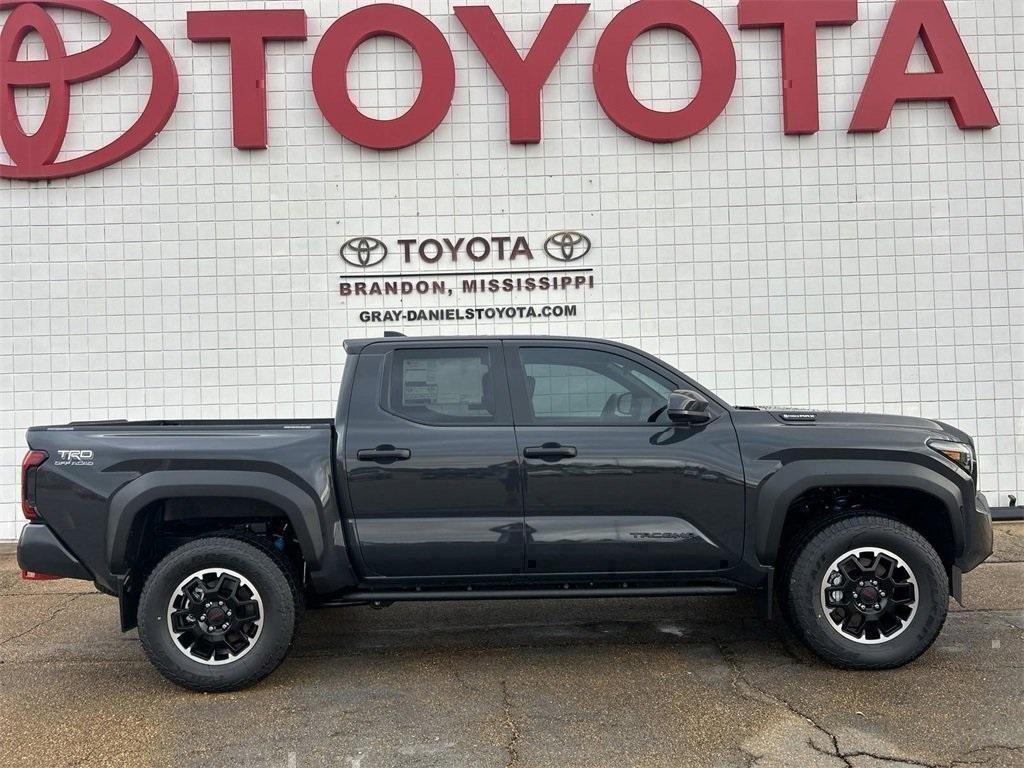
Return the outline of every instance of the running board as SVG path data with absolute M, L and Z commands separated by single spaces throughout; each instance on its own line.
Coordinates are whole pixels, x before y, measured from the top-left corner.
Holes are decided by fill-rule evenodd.
M 371 603 L 388 603 L 400 601 L 423 601 L 559 599 L 626 597 L 662 597 L 728 595 L 738 593 L 738 588 L 727 586 L 682 586 L 678 587 L 639 587 L 531 589 L 475 589 L 471 588 L 446 590 L 360 591 L 347 593 L 342 598 L 317 604 L 324 607 Z

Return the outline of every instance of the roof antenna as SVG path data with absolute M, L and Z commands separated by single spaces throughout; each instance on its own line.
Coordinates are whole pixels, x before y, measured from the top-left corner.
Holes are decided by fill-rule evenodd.
M 405 338 L 405 334 L 399 332 L 393 331 L 384 331 L 384 338 Z

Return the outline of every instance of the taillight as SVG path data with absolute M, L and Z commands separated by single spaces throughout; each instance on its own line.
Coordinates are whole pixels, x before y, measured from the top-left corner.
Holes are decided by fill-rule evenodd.
M 22 464 L 22 511 L 26 519 L 35 521 L 39 517 L 35 502 L 36 469 L 47 459 L 47 455 L 44 451 L 29 450 L 24 457 Z

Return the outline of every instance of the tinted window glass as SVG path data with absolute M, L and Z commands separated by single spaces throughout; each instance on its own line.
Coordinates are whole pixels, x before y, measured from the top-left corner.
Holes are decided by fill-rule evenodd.
M 611 353 L 587 349 L 557 348 L 520 348 L 520 358 L 526 378 L 526 392 L 535 420 L 554 422 L 645 423 L 667 405 L 667 396 L 674 388 L 671 382 L 658 374 L 624 357 Z
M 390 375 L 389 409 L 393 412 L 419 422 L 438 424 L 486 423 L 494 419 L 495 400 L 489 353 L 487 349 L 461 348 L 442 350 L 399 350 L 393 353 Z

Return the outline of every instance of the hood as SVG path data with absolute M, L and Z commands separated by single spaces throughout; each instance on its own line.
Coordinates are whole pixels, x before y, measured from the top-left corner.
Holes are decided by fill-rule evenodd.
M 800 425 L 815 424 L 825 426 L 879 428 L 889 428 L 905 430 L 918 430 L 938 435 L 945 435 L 955 440 L 973 446 L 973 442 L 967 434 L 953 426 L 941 421 L 919 417 L 883 414 L 835 412 L 827 411 L 811 411 L 795 409 L 773 409 L 768 412 L 778 421 L 785 424 Z

